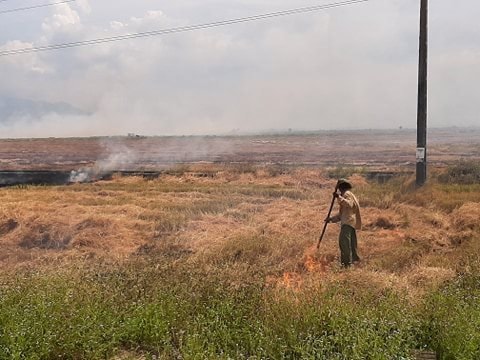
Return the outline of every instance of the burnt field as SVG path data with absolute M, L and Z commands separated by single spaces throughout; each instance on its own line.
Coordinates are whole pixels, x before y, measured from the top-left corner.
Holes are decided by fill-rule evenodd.
M 328 167 L 345 166 L 358 166 L 383 170 L 400 167 L 406 170 L 414 170 L 415 160 L 416 132 L 411 130 L 377 131 L 372 130 L 342 131 L 246 136 L 121 137 L 82 138 L 14 139 L 0 139 L 0 171 L 27 170 L 56 170 L 67 171 L 96 166 L 108 171 L 118 170 L 135 171 L 139 170 L 152 171 L 162 170 L 178 164 L 188 164 L 200 162 L 213 163 L 241 163 L 295 165 Z M 451 129 L 432 129 L 429 134 L 429 161 L 431 165 L 442 166 L 452 163 L 460 159 L 480 159 L 480 129 Z

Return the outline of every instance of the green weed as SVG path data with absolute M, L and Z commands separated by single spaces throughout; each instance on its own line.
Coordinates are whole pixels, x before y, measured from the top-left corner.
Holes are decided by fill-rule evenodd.
M 355 174 L 362 174 L 365 170 L 362 168 L 357 167 L 353 166 L 336 166 L 338 167 L 328 169 L 327 172 L 327 176 L 332 179 L 336 179 L 347 178 Z
M 472 161 L 462 161 L 457 164 L 448 167 L 442 174 L 438 175 L 439 182 L 449 184 L 478 184 L 480 181 L 480 163 Z
M 437 350 L 441 359 L 480 359 L 480 278 L 479 273 L 460 275 L 457 279 L 436 292 L 430 295 L 426 304 L 426 309 L 425 313 L 427 314 L 423 336 L 425 336 L 425 342 L 432 348 Z

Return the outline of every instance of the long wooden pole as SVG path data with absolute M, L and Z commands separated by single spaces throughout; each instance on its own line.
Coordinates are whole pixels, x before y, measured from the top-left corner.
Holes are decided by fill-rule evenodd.
M 422 186 L 425 184 L 427 176 L 427 102 L 428 98 L 427 94 L 428 68 L 428 0 L 421 0 L 420 17 L 419 60 L 418 83 L 418 97 L 417 120 L 417 144 L 416 167 L 416 182 L 417 186 Z
M 318 241 L 317 246 L 317 248 L 318 250 L 323 239 L 328 223 L 328 219 L 330 218 L 336 198 L 335 193 L 337 193 L 338 189 L 338 181 L 337 184 L 335 188 L 334 194 L 332 195 L 332 199 L 330 207 L 328 213 L 327 217 L 326 217 L 323 229 Z

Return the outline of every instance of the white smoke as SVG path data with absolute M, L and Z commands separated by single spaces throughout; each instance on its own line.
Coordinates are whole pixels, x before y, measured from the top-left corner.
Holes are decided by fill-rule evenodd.
M 103 142 L 103 146 L 107 155 L 107 157 L 96 162 L 95 167 L 99 173 L 105 172 L 109 172 L 117 170 L 124 170 L 130 168 L 134 165 L 138 158 L 137 152 L 133 149 L 121 143 L 113 142 L 107 140 Z
M 87 182 L 91 178 L 90 173 L 91 173 L 90 169 L 86 168 L 84 169 L 76 170 L 72 170 L 70 174 L 69 181 L 71 183 L 80 183 Z
M 99 180 L 117 171 L 132 169 L 135 165 L 138 158 L 136 151 L 119 142 L 105 140 L 100 144 L 103 146 L 106 157 L 102 159 L 97 160 L 93 166 L 76 170 L 72 170 L 70 175 L 69 182 L 74 183 L 79 183 Z

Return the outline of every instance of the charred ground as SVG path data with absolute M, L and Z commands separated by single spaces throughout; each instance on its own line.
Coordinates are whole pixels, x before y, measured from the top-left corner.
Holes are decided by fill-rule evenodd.
M 362 131 L 344 131 L 292 134 L 280 134 L 248 136 L 194 136 L 172 137 L 131 137 L 47 139 L 0 139 L 0 170 L 75 170 L 100 163 L 115 170 L 156 170 L 168 168 L 178 164 L 201 162 L 219 163 L 278 164 L 297 166 L 363 166 L 379 168 L 401 166 L 413 169 L 415 164 L 415 150 L 416 135 L 414 130 L 394 130 L 388 131 L 364 130 Z M 480 129 L 453 129 L 432 129 L 429 134 L 429 159 L 432 165 L 445 165 L 461 158 L 480 159 L 480 148 L 478 141 Z

